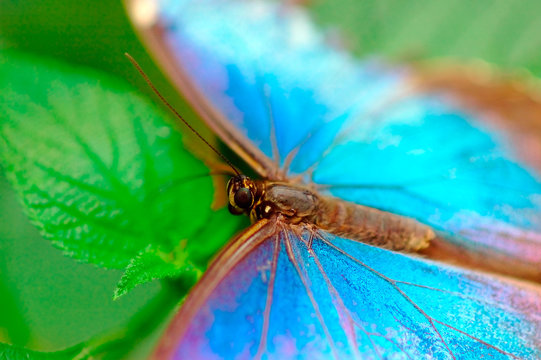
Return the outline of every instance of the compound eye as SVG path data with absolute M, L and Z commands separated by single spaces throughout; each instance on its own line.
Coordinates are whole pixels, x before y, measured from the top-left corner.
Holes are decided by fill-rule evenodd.
M 242 209 L 246 209 L 250 208 L 253 204 L 253 197 L 252 193 L 250 189 L 245 187 L 242 187 L 237 190 L 234 195 L 234 201 L 236 206 Z
M 234 215 L 239 215 L 243 214 L 244 210 L 239 208 L 232 206 L 234 205 L 228 204 L 228 208 L 230 213 Z

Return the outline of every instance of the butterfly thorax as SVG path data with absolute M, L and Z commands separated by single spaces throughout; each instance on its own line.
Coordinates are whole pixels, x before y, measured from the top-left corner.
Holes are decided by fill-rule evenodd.
M 411 252 L 426 248 L 435 235 L 431 228 L 413 219 L 353 203 L 340 199 L 320 194 L 308 188 L 301 185 L 265 180 L 253 180 L 243 175 L 231 178 L 227 186 L 230 212 L 235 215 L 248 214 L 253 222 L 262 219 L 280 215 L 285 221 L 295 224 L 302 223 L 312 224 L 331 233 L 385 248 Z
M 229 199 L 229 209 L 231 213 L 236 215 L 243 214 L 248 214 L 253 222 L 264 218 L 268 218 L 280 214 L 291 223 L 310 222 L 317 212 L 317 205 L 319 202 L 318 195 L 308 189 L 301 186 L 281 182 L 277 182 L 266 180 L 254 180 L 242 175 L 233 178 L 229 181 L 227 190 Z

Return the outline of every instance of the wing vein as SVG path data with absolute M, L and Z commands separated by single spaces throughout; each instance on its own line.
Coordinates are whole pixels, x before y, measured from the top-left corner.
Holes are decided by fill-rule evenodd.
M 260 359 L 266 349 L 268 332 L 270 319 L 270 313 L 273 299 L 274 295 L 274 287 L 276 275 L 278 258 L 280 251 L 280 240 L 277 236 L 274 245 L 273 256 L 271 266 L 269 282 L 267 289 L 267 296 L 264 313 L 264 320 L 258 350 L 256 354 L 255 359 Z
M 456 358 L 441 334 L 435 326 L 434 321 L 431 316 L 430 316 L 415 303 L 403 290 L 398 287 L 393 279 L 389 278 L 383 274 L 374 269 L 347 253 L 330 242 L 326 239 L 323 238 L 323 241 L 328 245 L 346 256 L 366 269 L 370 271 L 384 280 L 388 282 L 391 286 L 395 288 L 401 296 L 405 299 L 428 321 L 435 332 L 442 342 L 449 353 L 453 359 L 457 359 Z
M 422 316 L 426 318 L 429 323 L 445 346 L 449 353 L 454 359 L 456 358 L 441 334 L 433 323 L 440 324 L 460 333 L 465 335 L 478 342 L 503 354 L 515 357 L 516 356 L 503 350 L 476 337 L 466 333 L 452 326 L 434 318 L 429 315 L 406 294 L 403 290 L 399 288 L 396 281 L 388 277 L 367 265 L 333 244 L 326 239 L 322 238 L 325 243 L 339 252 L 343 254 L 371 272 L 378 276 L 389 283 L 400 293 L 402 297 L 408 301 Z
M 292 249 L 291 240 L 287 231 L 284 231 L 285 237 L 285 241 L 286 251 L 289 259 L 294 266 L 298 274 L 300 279 L 304 286 L 307 294 L 314 309 L 317 317 L 329 342 L 335 359 L 339 359 L 338 352 L 337 354 L 336 346 L 332 337 L 324 320 L 323 316 L 315 299 L 309 284 L 305 277 L 304 277 L 299 263 L 295 257 Z
M 341 312 L 347 316 L 347 322 L 348 330 L 344 329 L 350 345 L 356 356 L 360 359 L 359 347 L 356 339 L 354 326 L 355 322 L 349 312 L 336 288 L 333 285 L 318 257 L 313 248 L 309 247 L 308 250 L 325 281 L 330 295 L 336 300 L 333 303 L 339 316 L 342 317 Z M 368 335 L 367 335 L 372 344 L 374 351 L 380 359 L 381 355 Z M 320 234 L 316 234 L 317 238 L 321 238 Z M 314 234 L 311 232 L 310 237 L 312 238 Z M 367 332 L 362 328 L 363 332 Z M 311 243 L 312 239 L 308 242 Z

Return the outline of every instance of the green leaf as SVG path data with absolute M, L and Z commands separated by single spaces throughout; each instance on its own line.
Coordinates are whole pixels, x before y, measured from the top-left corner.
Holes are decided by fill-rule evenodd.
M 14 52 L 5 52 L 0 59 L 0 90 L 3 100 L 0 106 L 0 157 L 9 179 L 21 197 L 29 216 L 45 236 L 68 255 L 78 259 L 111 268 L 122 268 L 138 261 L 133 259 L 149 247 L 171 252 L 184 239 L 195 239 L 202 226 L 208 226 L 213 190 L 208 168 L 184 149 L 180 136 L 166 121 L 166 116 L 123 82 L 102 73 Z
M 38 352 L 19 347 L 6 344 L 0 343 L 0 360 L 76 360 L 81 360 L 88 359 L 87 355 L 81 353 L 81 346 L 76 346 L 62 351 L 54 352 Z
M 182 240 L 173 251 L 165 251 L 150 245 L 134 258 L 131 263 L 127 266 L 126 270 L 118 284 L 114 295 L 115 299 L 123 295 L 138 285 L 158 279 L 183 277 L 191 285 L 200 277 L 201 271 L 188 260 L 188 254 L 186 251 L 186 240 Z
M 217 252 L 224 244 L 224 240 L 229 239 L 239 228 L 248 226 L 246 217 L 232 217 L 226 208 L 212 213 L 209 219 L 209 223 L 217 225 L 205 227 L 199 232 L 197 238 L 191 241 L 181 241 L 176 247 L 168 252 L 150 245 L 134 258 L 123 275 L 115 291 L 115 298 L 122 296 L 137 285 L 157 279 L 182 277 L 184 284 L 188 287 L 194 284 L 202 274 L 201 269 L 206 268 L 211 256 Z
M 534 0 L 457 0 L 443 1 L 421 0 L 406 1 L 396 0 L 346 0 L 339 3 L 327 0 L 319 0 L 311 8 L 317 19 L 326 24 L 333 24 L 346 32 L 348 45 L 352 46 L 358 54 L 363 55 L 375 53 L 397 57 L 410 56 L 421 58 L 449 57 L 461 59 L 482 59 L 509 69 L 524 68 L 541 77 L 541 38 L 538 33 L 541 26 L 541 2 Z

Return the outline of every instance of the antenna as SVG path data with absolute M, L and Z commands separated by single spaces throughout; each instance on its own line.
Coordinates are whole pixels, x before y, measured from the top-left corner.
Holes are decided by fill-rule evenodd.
M 151 89 L 173 114 L 187 126 L 189 130 L 193 133 L 211 149 L 230 166 L 237 176 L 241 175 L 239 171 L 235 167 L 226 157 L 215 148 L 194 129 L 176 110 L 165 98 L 157 89 L 138 63 L 128 52 L 123 53 L 138 71 L 143 78 Z

